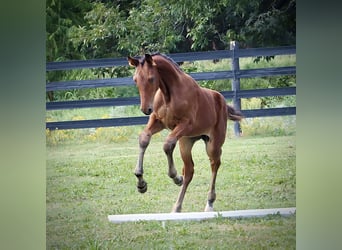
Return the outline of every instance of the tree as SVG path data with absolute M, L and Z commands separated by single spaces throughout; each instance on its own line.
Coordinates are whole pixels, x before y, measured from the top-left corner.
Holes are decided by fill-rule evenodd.
M 296 0 L 222 0 L 214 1 L 200 0 L 196 1 L 188 0 L 130 0 L 126 1 L 56 0 L 47 0 L 47 60 L 51 61 L 84 58 L 96 58 L 125 56 L 129 54 L 140 54 L 146 51 L 177 52 L 209 50 L 218 49 L 228 49 L 230 40 L 238 40 L 241 47 L 255 47 L 289 45 L 295 44 L 296 32 Z
M 242 29 L 241 35 L 247 46 L 254 46 L 256 45 L 261 47 L 270 46 L 274 46 L 291 45 L 295 44 L 296 34 L 296 2 L 293 0 L 264 0 L 259 4 L 257 11 L 251 13 L 245 22 L 246 28 Z
M 90 2 L 85 0 L 47 0 L 46 7 L 46 31 L 47 35 L 46 40 L 46 53 L 47 61 L 68 60 L 74 59 L 78 59 L 82 57 L 78 51 L 74 49 L 67 35 L 70 29 L 75 26 L 81 26 L 86 24 L 83 18 L 84 12 L 89 11 L 91 7 Z

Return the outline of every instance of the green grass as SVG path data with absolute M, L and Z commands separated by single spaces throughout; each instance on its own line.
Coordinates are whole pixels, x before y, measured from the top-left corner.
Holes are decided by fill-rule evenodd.
M 114 214 L 170 212 L 178 193 L 179 189 L 167 175 L 167 161 L 162 149 L 166 131 L 153 138 L 145 156 L 145 178 L 148 183 L 148 190 L 144 195 L 136 191 L 136 179 L 133 173 L 138 154 L 137 133 L 120 142 L 73 140 L 47 147 L 47 179 L 46 202 L 47 208 L 46 231 L 47 249 L 227 249 L 295 249 L 295 216 L 284 218 L 276 215 L 264 218 L 244 219 L 226 219 L 222 218 L 197 222 L 167 222 L 164 228 L 160 222 L 145 222 L 114 224 L 108 222 L 107 215 Z M 295 135 L 274 137 L 248 136 L 237 138 L 227 138 L 223 148 L 222 164 L 218 175 L 216 188 L 217 198 L 214 206 L 216 211 L 264 208 L 291 207 L 295 206 L 296 177 L 295 156 L 296 148 Z M 183 212 L 203 211 L 206 202 L 210 176 L 210 166 L 201 141 L 194 145 L 193 154 L 195 165 L 195 174 L 187 192 L 183 205 Z M 174 154 L 176 167 L 180 173 L 182 165 L 177 147 Z

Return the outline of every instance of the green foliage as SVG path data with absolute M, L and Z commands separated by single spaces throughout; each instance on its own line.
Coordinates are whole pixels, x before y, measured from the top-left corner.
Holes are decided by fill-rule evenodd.
M 262 1 L 258 7 L 259 12 L 255 12 L 250 15 L 245 22 L 245 26 L 249 27 L 242 30 L 242 35 L 245 39 L 243 40 L 248 44 L 252 45 L 254 44 L 258 44 L 262 47 L 273 45 L 275 44 L 280 45 L 287 45 L 295 42 L 295 29 L 296 17 L 295 8 L 296 4 L 295 0 L 291 0 L 289 1 L 271 1 L 271 3 L 268 1 Z
M 295 14 L 296 4 L 295 0 L 280 1 L 276 0 L 262 1 L 221 0 L 212 2 L 183 0 L 171 1 L 139 0 L 122 1 L 118 4 L 110 1 L 75 1 L 47 0 L 47 61 L 55 61 L 62 58 L 67 59 L 116 57 L 139 54 L 146 51 L 175 52 L 223 49 L 228 49 L 230 40 L 238 40 L 242 47 L 249 47 L 274 46 L 295 44 L 296 24 Z
M 92 2 L 92 8 L 89 12 L 83 13 L 86 25 L 82 26 L 72 26 L 68 31 L 67 36 L 70 40 L 76 50 L 78 49 L 86 58 L 95 58 L 118 57 L 121 55 L 115 46 L 126 28 L 124 22 L 126 17 L 120 11 L 119 6 L 107 5 L 101 2 Z
M 146 52 L 153 52 L 157 51 L 165 53 L 177 50 L 176 47 L 177 42 L 181 40 L 181 35 L 176 32 L 178 23 L 171 4 L 166 1 L 145 0 L 141 2 L 141 5 L 134 8 L 130 9 L 126 24 L 127 29 L 125 35 L 120 40 L 118 44 L 118 49 L 125 50 L 130 54 L 142 54 Z
M 84 13 L 91 9 L 91 2 L 86 0 L 70 0 L 66 1 L 60 0 L 46 0 L 46 30 L 47 34 L 46 41 L 46 53 L 47 61 L 57 61 L 77 59 L 82 59 L 82 53 L 74 49 L 68 37 L 68 33 L 71 28 L 72 30 L 74 26 L 80 26 L 85 24 L 83 17 Z

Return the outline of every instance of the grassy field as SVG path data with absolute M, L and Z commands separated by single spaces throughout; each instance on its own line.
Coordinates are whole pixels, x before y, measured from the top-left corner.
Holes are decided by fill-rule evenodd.
M 161 148 L 166 131 L 153 138 L 145 156 L 145 179 L 148 183 L 148 190 L 144 195 L 136 191 L 136 179 L 133 173 L 138 153 L 137 134 L 123 140 L 80 140 L 76 138 L 47 146 L 47 181 L 46 204 L 47 208 L 46 231 L 47 249 L 228 249 L 295 249 L 296 223 L 295 215 L 285 218 L 275 215 L 264 218 L 244 219 L 228 219 L 220 218 L 198 222 L 167 222 L 164 228 L 160 222 L 143 222 L 120 224 L 108 223 L 107 215 L 114 214 L 170 212 L 178 193 L 179 189 L 167 175 L 167 161 Z M 236 138 L 227 138 L 223 148 L 222 164 L 218 175 L 216 188 L 217 198 L 214 207 L 216 211 L 245 209 L 291 207 L 296 206 L 296 177 L 295 154 L 296 150 L 295 133 L 291 135 L 263 137 L 252 135 Z M 183 205 L 183 212 L 204 211 L 209 186 L 210 172 L 209 164 L 202 141 L 194 145 L 193 154 L 195 165 L 195 175 L 186 195 Z M 181 172 L 182 165 L 177 146 L 175 153 L 176 168 Z M 131 128 L 134 133 L 138 129 Z

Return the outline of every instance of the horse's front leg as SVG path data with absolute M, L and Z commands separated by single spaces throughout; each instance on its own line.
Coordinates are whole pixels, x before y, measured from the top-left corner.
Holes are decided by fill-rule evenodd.
M 157 120 L 153 114 L 152 114 L 147 125 L 143 131 L 139 136 L 139 154 L 137 164 L 134 173 L 138 180 L 137 184 L 137 188 L 140 193 L 145 193 L 147 190 L 147 182 L 144 180 L 143 175 L 143 162 L 144 156 L 146 149 L 148 146 L 151 139 L 152 135 L 160 131 L 164 128 L 163 124 L 158 120 Z
M 173 159 L 173 152 L 177 142 L 182 136 L 187 135 L 192 128 L 192 127 L 187 120 L 186 122 L 186 120 L 181 123 L 177 125 L 167 138 L 164 145 L 164 152 L 166 153 L 168 161 L 169 171 L 168 173 L 169 177 L 173 179 L 174 183 L 180 186 L 183 184 L 183 176 L 179 176 L 175 167 Z
M 174 163 L 173 156 L 173 152 L 177 142 L 177 138 L 172 136 L 168 136 L 168 138 L 167 138 L 163 148 L 165 153 L 166 153 L 167 157 L 169 170 L 168 171 L 168 175 L 172 180 L 173 178 L 174 183 L 180 186 L 183 184 L 183 177 L 178 175 Z
M 149 144 L 152 135 L 151 133 L 147 131 L 143 131 L 139 136 L 139 152 L 138 161 L 135 170 L 135 175 L 138 179 L 137 188 L 140 193 L 145 193 L 147 190 L 147 184 L 145 180 L 143 178 L 143 160 L 146 149 Z

